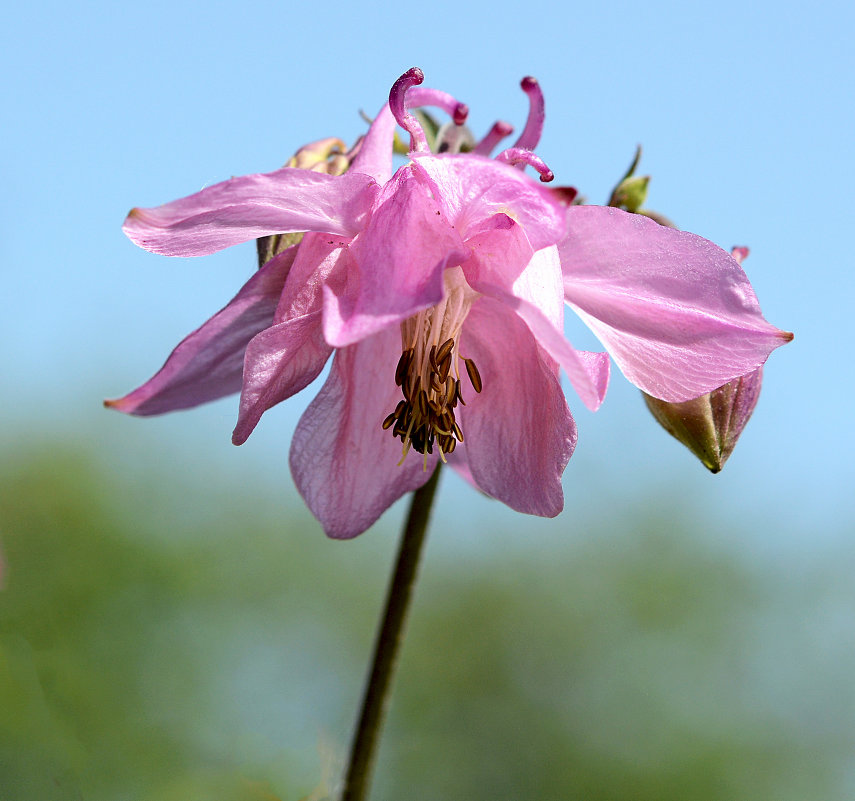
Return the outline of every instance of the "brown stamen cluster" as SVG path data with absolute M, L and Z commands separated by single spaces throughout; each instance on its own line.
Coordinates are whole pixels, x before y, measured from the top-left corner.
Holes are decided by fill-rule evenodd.
M 382 426 L 384 430 L 392 428 L 392 433 L 404 443 L 404 454 L 411 447 L 417 452 L 425 455 L 433 453 L 435 443 L 439 449 L 441 457 L 454 451 L 457 442 L 463 442 L 463 434 L 455 418 L 455 409 L 458 403 L 465 405 L 461 392 L 461 380 L 450 373 L 457 357 L 454 338 L 449 338 L 439 346 L 432 345 L 425 360 L 423 350 L 420 359 L 414 347 L 404 350 L 399 360 L 395 374 L 396 384 L 401 387 L 404 398 L 384 420 Z M 480 375 L 473 359 L 463 359 L 473 389 L 480 393 L 482 386 Z

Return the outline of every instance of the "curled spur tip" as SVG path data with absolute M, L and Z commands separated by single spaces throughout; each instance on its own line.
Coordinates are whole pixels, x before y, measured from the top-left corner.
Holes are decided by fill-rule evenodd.
M 547 183 L 554 179 L 554 174 L 542 159 L 534 153 L 527 149 L 516 147 L 506 149 L 496 157 L 496 160 L 516 166 L 524 167 L 529 166 L 533 167 L 539 174 L 541 182 Z
M 402 75 L 391 88 L 389 99 L 389 107 L 398 124 L 410 134 L 410 152 L 429 152 L 429 147 L 425 133 L 415 116 L 410 113 L 409 109 L 424 106 L 435 106 L 446 112 L 452 119 L 456 125 L 464 125 L 469 113 L 468 106 L 447 93 L 438 90 L 421 87 L 425 76 L 420 68 L 413 67 Z
M 533 77 L 527 76 L 522 79 L 520 86 L 529 98 L 529 112 L 525 127 L 513 147 L 534 150 L 540 139 L 543 130 L 545 117 L 545 104 L 543 94 L 538 81 Z

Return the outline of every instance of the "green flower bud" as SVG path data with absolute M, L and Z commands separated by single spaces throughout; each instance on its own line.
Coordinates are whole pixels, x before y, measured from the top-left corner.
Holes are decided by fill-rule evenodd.
M 650 176 L 630 176 L 621 181 L 614 190 L 609 205 L 615 207 L 621 208 L 637 214 L 646 201 Z
M 735 379 L 709 393 L 685 402 L 671 403 L 657 399 L 643 393 L 647 406 L 657 421 L 672 435 L 686 446 L 713 474 L 720 471 L 732 452 L 757 403 L 762 381 L 762 367 L 748 374 Z

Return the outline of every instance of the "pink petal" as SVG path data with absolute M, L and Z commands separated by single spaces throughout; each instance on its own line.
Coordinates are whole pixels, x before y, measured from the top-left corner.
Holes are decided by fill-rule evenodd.
M 459 236 L 442 214 L 440 206 L 431 195 L 431 188 L 411 165 L 400 169 L 384 188 L 377 207 L 364 231 L 350 245 L 349 291 L 354 290 L 351 295 L 327 289 L 324 324 L 327 341 L 337 347 L 354 343 L 388 326 L 396 324 L 419 310 L 436 304 L 443 297 L 443 272 L 446 267 L 460 264 L 468 254 Z
M 381 185 L 385 184 L 392 176 L 394 135 L 397 124 L 387 102 L 374 119 L 367 133 L 361 143 L 359 151 L 353 161 L 351 168 L 353 172 L 365 174 L 370 176 Z
M 273 326 L 257 334 L 247 346 L 238 421 L 232 436 L 233 444 L 239 445 L 246 441 L 265 411 L 302 390 L 318 376 L 333 350 L 324 340 L 321 322 L 321 313 L 317 311 Z
M 629 380 L 648 394 L 674 403 L 696 397 L 760 366 L 773 349 L 792 339 L 792 335 L 775 328 L 763 319 L 754 291 L 736 260 L 712 243 L 695 235 L 658 225 L 645 217 L 610 208 L 578 206 L 568 210 L 569 234 L 560 246 L 566 300 L 601 340 Z
M 470 257 L 462 266 L 467 281 L 473 286 L 477 283 L 486 283 L 497 284 L 510 290 L 521 275 L 531 260 L 534 252 L 522 228 L 506 214 L 500 213 L 484 219 L 476 229 L 471 229 L 465 243 L 470 249 Z M 557 295 L 561 305 L 558 311 L 563 317 L 563 290 Z
M 283 251 L 258 270 L 229 304 L 181 342 L 173 351 L 160 371 L 146 383 L 123 398 L 108 401 L 104 404 L 123 412 L 138 415 L 153 415 L 196 406 L 240 390 L 245 350 L 250 340 L 271 323 L 287 276 L 300 246 Z
M 277 323 L 322 310 L 323 304 L 323 285 L 328 284 L 336 286 L 342 285 L 346 279 L 347 263 L 347 249 L 350 240 L 345 237 L 333 237 L 327 234 L 307 233 L 300 242 L 299 251 L 285 283 L 276 312 L 275 319 Z
M 476 491 L 483 492 L 475 480 L 472 475 L 466 451 L 466 443 L 458 443 L 453 452 L 445 457 L 449 466 Z
M 301 169 L 284 168 L 275 172 L 234 178 L 207 188 L 191 196 L 154 208 L 131 210 L 122 228 L 131 240 L 147 250 L 171 256 L 196 256 L 209 254 L 229 246 L 274 233 L 317 231 L 353 237 L 358 231 L 379 189 L 371 177 L 352 172 L 337 177 Z
M 517 280 L 510 287 L 480 279 L 482 275 L 496 276 L 498 271 L 482 268 L 468 272 L 470 283 L 476 291 L 499 300 L 512 309 L 523 319 L 543 349 L 561 365 L 583 402 L 592 410 L 599 408 L 607 390 L 609 375 L 608 354 L 577 351 L 566 339 L 563 332 L 563 308 L 558 308 L 561 303 L 560 270 L 556 248 L 550 247 L 536 252 Z M 473 258 L 482 258 L 478 253 Z
M 333 350 L 323 338 L 321 310 L 323 301 L 322 286 L 328 281 L 340 281 L 344 266 L 345 242 L 340 242 L 326 234 L 308 233 L 300 242 L 298 254 L 288 275 L 275 315 L 275 325 L 259 333 L 248 345 L 244 362 L 243 379 L 239 416 L 232 438 L 233 444 L 240 445 L 247 439 L 266 410 L 302 390 L 317 377 Z
M 500 302 L 482 297 L 473 307 L 465 323 L 461 346 L 465 355 L 477 364 L 483 383 L 482 393 L 465 392 L 466 406 L 458 408 L 471 475 L 481 489 L 517 511 L 549 517 L 557 515 L 563 508 L 562 474 L 576 444 L 576 429 L 558 380 L 556 366 L 543 357 L 534 337 L 523 322 Z
M 418 488 L 427 481 L 436 463 L 436 456 L 429 456 L 425 472 L 420 454 L 410 453 L 400 466 L 401 443 L 380 427 L 384 419 L 402 397 L 394 381 L 395 368 L 401 352 L 400 333 L 395 329 L 381 332 L 357 344 L 337 351 L 327 381 L 302 417 L 293 437 L 290 457 L 291 469 L 298 490 L 329 536 L 336 538 L 351 538 L 368 529 L 388 507 L 404 494 Z
M 476 155 L 465 155 L 414 156 L 414 164 L 436 185 L 436 195 L 441 201 L 445 215 L 465 239 L 480 228 L 484 220 L 496 214 L 506 214 L 522 226 L 534 251 L 557 243 L 563 237 L 566 225 L 566 206 L 562 204 L 554 193 L 513 167 Z

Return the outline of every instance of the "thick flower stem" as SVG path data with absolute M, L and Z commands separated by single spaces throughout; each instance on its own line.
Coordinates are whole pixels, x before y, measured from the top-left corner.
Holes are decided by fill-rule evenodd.
M 362 706 L 353 741 L 342 793 L 340 801 L 363 801 L 367 796 L 378 740 L 389 698 L 391 683 L 403 637 L 403 631 L 416 577 L 421 552 L 424 541 L 440 469 L 438 464 L 431 477 L 426 484 L 414 493 L 399 547 L 396 563 L 386 599 L 385 611 L 376 639 L 372 666 L 363 697 Z

